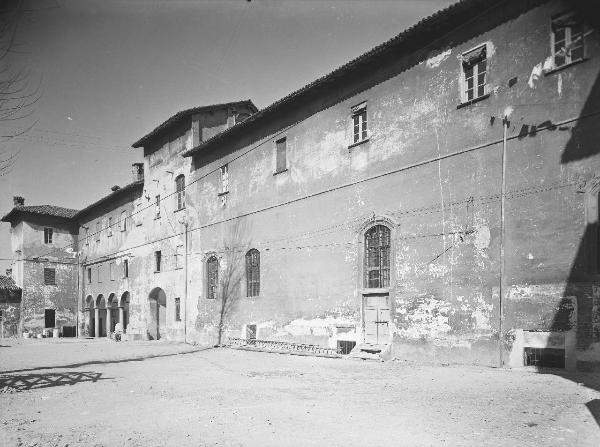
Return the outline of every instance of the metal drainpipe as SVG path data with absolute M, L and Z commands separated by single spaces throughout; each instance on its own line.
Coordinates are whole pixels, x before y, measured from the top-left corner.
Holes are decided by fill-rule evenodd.
M 79 333 L 79 328 L 80 324 L 79 319 L 80 311 L 81 295 L 81 286 L 80 275 L 81 271 L 80 262 L 80 253 L 78 250 L 76 255 L 77 263 L 77 297 L 76 295 L 77 303 L 76 328 L 76 338 L 78 338 L 80 334 Z
M 184 249 L 185 253 L 184 258 L 184 276 L 185 280 L 184 293 L 184 343 L 187 343 L 187 316 L 188 294 L 188 224 L 187 219 L 184 224 L 185 228 L 185 234 Z
M 503 285 L 504 280 L 505 264 L 504 242 L 505 240 L 505 203 L 506 181 L 506 161 L 507 139 L 507 132 L 509 124 L 508 117 L 505 115 L 503 119 L 503 134 L 502 157 L 502 166 L 501 201 L 500 208 L 501 218 L 500 227 L 501 231 L 500 248 L 500 258 L 501 262 L 500 267 L 499 307 L 499 367 L 503 367 L 503 338 L 502 334 L 503 328 L 503 294 L 504 290 Z

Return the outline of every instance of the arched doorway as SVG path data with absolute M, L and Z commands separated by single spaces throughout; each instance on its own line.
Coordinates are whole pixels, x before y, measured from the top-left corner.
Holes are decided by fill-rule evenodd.
M 108 298 L 107 303 L 107 318 L 106 322 L 107 334 L 115 331 L 115 327 L 118 321 L 118 311 L 117 307 L 118 303 L 117 297 L 115 293 L 111 293 Z
M 152 290 L 149 295 L 149 306 L 148 333 L 150 339 L 158 340 L 165 335 L 166 325 L 166 294 L 161 288 L 157 287 Z
M 96 299 L 95 307 L 94 337 L 106 337 L 106 301 L 103 295 L 99 294 Z
M 89 337 L 94 336 L 94 300 L 92 295 L 88 295 L 85 300 L 84 317 L 84 334 Z
M 119 321 L 122 325 L 123 331 L 127 332 L 126 331 L 128 325 L 129 313 L 129 309 L 130 295 L 128 291 L 125 291 L 121 296 L 119 304 Z

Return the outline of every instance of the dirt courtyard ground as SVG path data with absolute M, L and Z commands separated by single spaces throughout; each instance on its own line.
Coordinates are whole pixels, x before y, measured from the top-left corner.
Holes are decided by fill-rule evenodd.
M 600 446 L 600 376 L 589 374 L 567 375 L 552 370 L 545 373 L 472 367 L 421 365 L 409 363 L 356 361 L 221 349 L 201 349 L 186 345 L 157 342 L 117 343 L 101 340 L 36 340 L 0 341 L 0 446 L 366 446 Z

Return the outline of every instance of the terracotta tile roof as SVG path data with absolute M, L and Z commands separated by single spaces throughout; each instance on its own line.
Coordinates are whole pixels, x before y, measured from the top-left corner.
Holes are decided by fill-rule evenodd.
M 238 101 L 219 104 L 195 107 L 181 111 L 172 116 L 136 142 L 132 144 L 133 149 L 144 146 L 147 142 L 163 131 L 192 115 L 198 113 L 211 110 L 244 105 L 252 109 L 256 112 L 258 110 L 251 100 L 241 100 L 243 101 Z
M 99 206 L 103 205 L 117 198 L 122 196 L 124 194 L 134 190 L 137 188 L 142 188 L 145 181 L 141 180 L 140 181 L 136 181 L 114 191 L 79 211 L 73 216 L 75 219 L 79 219 L 88 214 L 95 208 Z
M 330 90 L 333 83 L 341 82 L 346 78 L 351 78 L 358 70 L 371 70 L 386 58 L 409 54 L 424 48 L 430 43 L 476 16 L 510 0 L 460 0 L 446 8 L 439 11 L 425 18 L 396 36 L 370 50 L 324 76 L 295 91 L 254 114 L 242 122 L 218 134 L 183 153 L 184 157 L 191 156 L 231 137 L 241 136 L 250 129 L 266 122 L 289 107 L 293 107 L 299 100 L 310 98 L 312 94 L 318 97 L 320 92 Z M 520 0 L 524 9 L 549 0 Z
M 20 291 L 21 290 L 15 283 L 11 277 L 0 275 L 0 290 L 16 291 Z
M 0 220 L 3 222 L 11 222 L 15 220 L 20 219 L 22 214 L 33 214 L 45 216 L 60 217 L 58 218 L 71 219 L 78 213 L 78 210 L 61 207 L 50 205 L 38 205 L 36 206 L 16 206 Z

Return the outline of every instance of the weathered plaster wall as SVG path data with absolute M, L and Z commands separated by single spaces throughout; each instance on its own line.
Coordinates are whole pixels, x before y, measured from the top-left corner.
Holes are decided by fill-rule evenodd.
M 60 328 L 64 326 L 75 326 L 77 318 L 77 273 L 76 263 L 77 241 L 76 231 L 71 224 L 61 219 L 31 216 L 25 221 L 13 228 L 13 235 L 21 241 L 22 253 L 15 276 L 15 281 L 22 281 L 18 285 L 23 288 L 20 314 L 21 320 L 21 330 L 28 330 L 39 333 L 45 326 L 45 309 L 55 309 L 55 327 Z M 46 285 L 44 281 L 44 268 L 50 268 L 55 270 L 55 285 Z M 44 239 L 44 227 L 49 227 L 53 229 L 52 244 L 45 244 Z
M 217 148 L 218 154 L 202 154 L 194 158 L 193 180 L 197 180 L 188 196 L 200 213 L 192 216 L 192 296 L 198 294 L 196 329 L 203 337 L 214 333 L 219 303 L 206 299 L 205 261 L 212 252 L 220 255 L 222 275 L 232 260 L 243 264 L 243 253 L 253 246 L 261 251 L 261 295 L 247 299 L 241 286 L 239 304 L 227 323 L 231 334 L 242 334 L 246 324 L 258 324 L 260 338 L 289 338 L 332 345 L 337 340 L 337 325 L 354 324 L 353 338 L 361 338 L 362 229 L 372 216 L 388 218 L 393 228 L 392 323 L 393 355 L 402 358 L 419 358 L 497 364 L 500 353 L 505 359 L 511 349 L 512 331 L 519 329 L 566 329 L 560 303 L 565 297 L 575 296 L 582 310 L 593 300 L 585 287 L 574 286 L 575 261 L 585 231 L 584 202 L 577 183 L 594 175 L 600 161 L 594 152 L 567 162 L 564 154 L 586 150 L 598 140 L 598 126 L 587 126 L 584 116 L 598 109 L 599 40 L 596 31 L 586 33 L 585 44 L 589 60 L 553 73 L 537 74 L 550 58 L 551 16 L 569 8 L 565 2 L 550 2 L 476 36 L 464 28 L 449 36 L 418 63 L 400 56 L 380 71 L 396 70 L 394 77 L 376 85 L 360 80 L 368 88 L 299 122 L 287 130 L 268 134 L 249 145 Z M 489 98 L 460 108 L 459 78 L 461 53 L 487 42 Z M 509 121 L 506 165 L 505 238 L 505 272 L 502 288 L 502 330 L 500 334 L 500 206 L 503 123 L 505 115 Z M 370 141 L 352 148 L 351 106 L 367 100 Z M 275 140 L 286 136 L 288 171 L 275 176 Z M 224 207 L 219 196 L 219 166 L 229 162 L 229 190 Z

